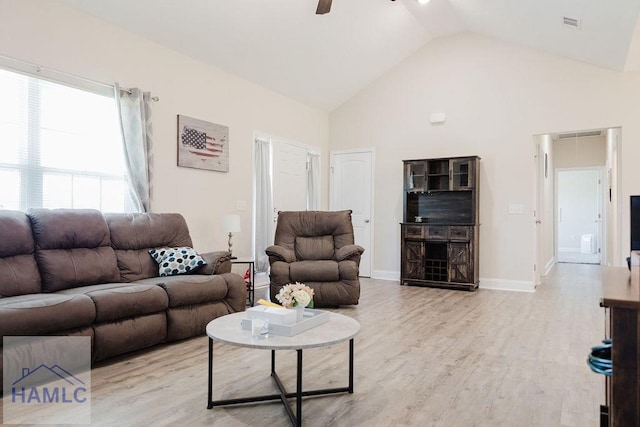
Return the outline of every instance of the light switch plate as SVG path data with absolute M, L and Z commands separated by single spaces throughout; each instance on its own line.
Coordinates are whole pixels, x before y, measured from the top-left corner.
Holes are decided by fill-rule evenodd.
M 524 212 L 524 206 L 521 204 L 510 204 L 509 207 L 509 214 L 516 215 L 522 215 Z
M 237 203 L 236 210 L 239 211 L 246 211 L 247 209 L 247 202 L 243 200 L 238 200 Z

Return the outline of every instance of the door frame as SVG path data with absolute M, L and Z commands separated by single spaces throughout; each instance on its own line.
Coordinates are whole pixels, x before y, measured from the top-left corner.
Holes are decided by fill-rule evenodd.
M 606 258 L 601 256 L 601 266 L 623 266 L 622 259 L 622 245 L 623 241 L 622 232 L 622 179 L 622 125 L 601 127 L 606 131 L 607 155 L 605 168 L 607 175 L 605 183 L 604 207 L 606 203 L 610 196 L 611 210 L 611 215 L 607 215 L 606 208 L 603 215 L 608 222 L 611 233 L 607 234 L 612 240 L 610 247 L 608 241 L 604 243 Z M 542 161 L 539 157 L 539 149 L 538 144 L 540 136 L 557 134 L 562 132 L 533 133 L 534 159 L 533 201 L 536 208 L 540 205 L 538 186 L 540 185 L 544 172 Z M 540 260 L 538 244 L 538 234 L 539 229 L 534 222 L 533 235 L 534 272 L 533 277 L 535 283 L 536 277 L 540 271 Z M 535 211 L 533 220 L 538 220 L 539 211 Z M 554 213 L 557 206 L 553 206 Z
M 541 278 L 544 274 L 540 272 L 542 258 L 540 253 L 542 249 L 542 243 L 543 239 L 541 222 L 543 198 L 541 193 L 544 185 L 544 171 L 539 170 L 544 165 L 540 158 L 545 154 L 542 149 L 537 135 L 534 135 L 535 150 L 534 155 L 534 206 L 533 218 L 534 222 L 534 254 L 533 281 L 534 289 L 541 284 Z
M 370 248 L 366 248 L 370 254 L 370 265 L 369 267 L 370 277 L 374 277 L 374 272 L 373 268 L 374 264 L 375 242 L 374 243 L 375 233 L 375 221 L 374 214 L 375 210 L 374 205 L 375 201 L 374 197 L 375 191 L 375 149 L 371 147 L 366 148 L 339 150 L 331 150 L 329 156 L 330 160 L 329 187 L 329 209 L 334 211 L 335 203 L 334 198 L 335 193 L 333 168 L 334 166 L 334 158 L 338 155 L 348 154 L 369 153 L 371 157 L 371 174 L 370 178 L 371 186 L 371 190 L 369 195 L 370 203 L 370 210 L 369 215 L 370 221 L 369 234 Z
M 257 180 L 255 164 L 255 153 L 256 139 L 261 138 L 267 140 L 270 144 L 271 170 L 273 174 L 274 167 L 273 162 L 275 145 L 283 143 L 306 149 L 308 153 L 319 155 L 319 166 L 321 171 L 319 184 L 320 194 L 322 194 L 323 181 L 322 164 L 322 151 L 319 147 L 291 140 L 265 132 L 259 131 L 253 131 L 252 146 L 251 150 L 252 154 L 252 196 L 251 219 L 251 252 L 253 256 L 256 252 L 256 234 L 257 212 L 256 202 L 257 192 Z M 320 205 L 322 205 L 322 196 L 320 196 Z M 273 232 L 275 232 L 275 222 L 274 220 Z M 258 273 L 260 275 L 265 273 Z M 273 200 L 273 194 L 271 196 Z

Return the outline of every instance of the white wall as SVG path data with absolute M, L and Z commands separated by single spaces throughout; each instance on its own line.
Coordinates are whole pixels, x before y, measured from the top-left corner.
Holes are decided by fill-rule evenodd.
M 534 168 L 532 136 L 574 129 L 608 128 L 622 126 L 622 197 L 640 191 L 640 171 L 635 164 L 640 155 L 640 123 L 637 118 L 640 107 L 640 74 L 617 72 L 566 59 L 471 33 L 467 33 L 434 40 L 335 111 L 330 114 L 332 150 L 374 146 L 377 152 L 375 201 L 376 218 L 374 274 L 396 272 L 399 277 L 399 224 L 402 213 L 402 159 L 479 154 L 481 158 L 480 201 L 480 286 L 498 283 L 516 288 L 532 284 L 535 230 L 532 217 L 535 172 Z M 428 119 L 432 112 L 445 112 L 448 118 L 443 125 L 431 126 Z M 508 206 L 513 203 L 524 204 L 525 215 L 508 215 Z M 628 247 L 628 224 L 622 223 L 622 247 Z M 622 218 L 628 217 L 628 206 L 623 206 Z M 624 259 L 620 254 L 614 262 L 621 266 Z
M 139 87 L 161 98 L 154 106 L 155 190 L 152 210 L 158 212 L 180 212 L 186 217 L 195 246 L 199 250 L 226 249 L 226 239 L 218 227 L 220 216 L 235 211 L 237 201 L 247 201 L 248 210 L 241 212 L 242 231 L 234 236 L 234 254 L 249 255 L 251 250 L 252 166 L 253 132 L 259 131 L 321 148 L 324 165 L 328 164 L 328 114 L 304 105 L 134 35 L 56 1 L 42 0 L 0 0 L 0 54 L 31 62 L 88 79 L 108 83 L 118 82 L 125 87 Z M 230 172 L 225 173 L 177 167 L 177 114 L 226 125 L 230 130 Z M 328 206 L 328 175 L 325 170 L 322 177 L 322 206 Z

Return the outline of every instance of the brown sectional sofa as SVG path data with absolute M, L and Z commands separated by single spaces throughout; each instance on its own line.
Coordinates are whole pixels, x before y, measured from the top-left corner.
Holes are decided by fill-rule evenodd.
M 29 335 L 80 335 L 92 337 L 92 361 L 97 361 L 164 342 L 177 340 L 203 334 L 207 323 L 214 318 L 245 309 L 246 289 L 243 278 L 231 272 L 230 254 L 226 251 L 201 254 L 207 263 L 192 274 L 158 278 L 158 266 L 148 253 L 149 249 L 166 246 L 193 246 L 184 217 L 178 214 L 103 214 L 95 210 L 35 209 L 24 212 L 0 210 L 0 336 Z

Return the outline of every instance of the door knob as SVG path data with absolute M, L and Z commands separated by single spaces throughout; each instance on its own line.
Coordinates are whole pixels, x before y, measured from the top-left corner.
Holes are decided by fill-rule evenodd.
M 535 222 L 536 224 L 540 224 L 543 222 L 540 220 L 536 220 Z
M 365 219 L 364 221 L 365 223 L 369 223 L 371 221 L 369 219 Z

